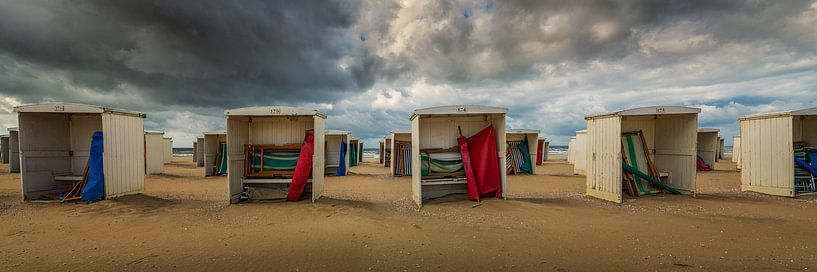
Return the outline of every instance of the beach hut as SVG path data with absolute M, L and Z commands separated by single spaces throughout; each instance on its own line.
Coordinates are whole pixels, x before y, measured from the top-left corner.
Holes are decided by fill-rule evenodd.
M 574 173 L 576 175 L 587 175 L 587 159 L 586 155 L 587 149 L 587 130 L 580 130 L 576 132 L 574 147 L 574 159 L 573 157 Z
M 537 158 L 539 152 L 537 147 L 539 131 L 537 130 L 525 129 L 506 129 L 506 171 L 510 174 L 524 173 L 531 174 L 535 174 L 535 163 L 534 158 Z
M 389 135 L 384 137 L 383 139 L 384 145 L 384 152 L 383 156 L 384 160 L 383 166 L 386 167 L 391 167 L 392 151 L 392 144 L 393 142 L 391 138 L 391 137 L 390 133 Z
M 719 161 L 723 159 L 725 155 L 725 141 L 723 137 L 719 136 L 718 137 L 718 151 L 717 160 L 715 161 Z
M 360 149 L 360 139 L 356 137 L 350 137 L 349 142 L 349 167 L 353 167 L 358 165 L 360 163 L 359 156 L 360 152 L 362 152 L 362 149 Z
M 361 140 L 359 143 L 358 164 L 359 164 L 363 162 L 364 156 L 364 142 Z
M 618 203 L 622 202 L 625 191 L 631 195 L 647 195 L 661 192 L 643 177 L 630 175 L 634 169 L 655 181 L 660 180 L 656 186 L 669 186 L 662 189 L 674 190 L 680 193 L 694 193 L 696 189 L 696 149 L 697 119 L 701 109 L 695 108 L 671 106 L 664 107 L 657 106 L 625 110 L 610 113 L 586 116 L 587 132 L 586 156 L 587 160 L 586 195 Z M 628 172 L 623 171 L 622 161 L 627 162 Z
M 18 127 L 8 128 L 9 134 L 9 172 L 14 173 L 19 173 L 21 169 L 20 158 L 19 133 Z
M 418 206 L 422 206 L 423 201 L 451 194 L 463 194 L 468 192 L 467 182 L 463 169 L 463 162 L 458 141 L 459 136 L 468 137 L 470 158 L 474 174 L 479 180 L 477 193 L 483 196 L 490 194 L 501 197 L 501 192 L 507 191 L 506 158 L 505 120 L 507 109 L 495 107 L 470 105 L 444 106 L 415 110 L 410 119 L 412 126 L 412 199 Z
M 549 141 L 545 138 L 539 138 L 537 141 L 537 152 L 536 165 L 540 166 L 544 164 L 542 163 L 547 160 L 547 153 L 549 149 Z
M 325 134 L 326 148 L 325 157 L 326 159 L 325 174 L 329 175 L 344 176 L 348 174 L 348 170 L 350 159 L 350 140 L 349 142 L 350 135 L 350 131 L 332 130 L 326 130 Z
M 144 131 L 145 145 L 145 169 L 147 174 L 158 174 L 164 172 L 164 152 L 165 146 L 163 138 L 165 132 L 159 131 Z
M 379 142 L 379 163 L 380 165 L 384 165 L 385 161 L 385 145 L 384 140 L 381 139 Z
M 795 197 L 800 195 L 813 194 L 817 191 L 814 179 L 817 174 L 817 149 L 817 107 L 793 111 L 760 114 L 743 116 L 739 118 L 740 126 L 740 156 L 742 191 L 749 191 L 780 196 Z
M 168 137 L 164 137 L 163 140 L 163 161 L 166 165 L 172 162 L 173 152 L 172 147 L 173 149 L 173 143 L 172 138 Z
M 697 156 L 708 166 L 712 169 L 714 169 L 714 164 L 717 160 L 719 144 L 719 129 L 713 128 L 699 128 L 697 132 Z
M 568 142 L 567 158 L 567 162 L 570 164 L 574 164 L 575 162 L 575 151 L 576 153 L 575 147 L 576 137 L 571 137 Z
M 198 156 L 197 151 L 198 146 L 197 141 L 193 141 L 192 143 L 193 147 L 192 152 L 192 160 L 195 164 L 197 161 Z
M 8 134 L 4 134 L 6 135 L 0 135 L 0 159 L 4 164 L 8 164 L 9 162 L 9 138 Z
M 199 148 L 195 149 L 196 155 L 196 164 L 199 168 L 204 166 L 204 137 L 199 135 L 196 139 L 196 144 Z
M 732 155 L 732 162 L 735 162 L 736 164 L 737 169 L 741 169 L 741 150 L 740 137 L 738 134 L 737 136 L 733 136 Z
M 312 149 L 311 161 L 305 161 L 304 164 L 311 162 L 311 178 L 307 179 L 303 192 L 310 192 L 312 201 L 321 197 L 324 187 L 325 147 L 325 125 L 326 115 L 312 109 L 295 107 L 268 106 L 233 109 L 225 111 L 227 118 L 227 139 L 229 164 L 228 177 L 228 188 L 230 203 L 236 203 L 243 199 L 281 199 L 287 196 L 294 177 L 301 177 L 302 172 L 296 170 L 302 148 Z M 296 182 L 294 189 L 300 189 Z M 306 136 L 313 135 L 312 139 Z
M 98 106 L 68 103 L 43 103 L 18 106 L 13 109 L 18 114 L 19 130 L 19 145 L 22 191 L 23 200 L 29 201 L 42 200 L 57 200 L 63 197 L 70 199 L 80 192 L 82 200 L 90 201 L 140 193 L 144 191 L 145 159 L 144 114 Z
M 393 162 L 390 167 L 390 176 L 411 176 L 411 130 L 396 130 L 390 132 L 390 137 L 391 149 L 389 162 Z
M 205 176 L 218 176 L 227 175 L 229 163 L 227 159 L 227 131 L 211 131 L 203 133 L 203 157 L 204 161 L 203 163 L 205 174 Z

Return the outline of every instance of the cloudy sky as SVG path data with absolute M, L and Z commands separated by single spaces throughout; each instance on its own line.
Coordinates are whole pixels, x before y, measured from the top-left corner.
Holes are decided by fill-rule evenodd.
M 0 2 L 0 127 L 16 126 L 16 116 L 10 111 L 14 105 L 47 101 L 67 101 L 109 106 L 147 112 L 146 129 L 167 131 L 178 147 L 189 147 L 201 131 L 225 129 L 224 109 L 260 105 L 310 106 L 328 114 L 327 128 L 350 130 L 372 147 L 388 130 L 409 128 L 408 116 L 413 109 L 448 104 L 482 104 L 509 107 L 509 127 L 538 129 L 555 144 L 565 144 L 568 138 L 584 126 L 583 115 L 647 105 L 680 105 L 701 107 L 700 126 L 721 128 L 729 142 L 737 130 L 736 117 L 743 114 L 794 109 L 817 106 L 817 2 L 813 1 L 443 1 L 436 0 L 290 1 L 244 0 L 132 1 L 33 0 Z

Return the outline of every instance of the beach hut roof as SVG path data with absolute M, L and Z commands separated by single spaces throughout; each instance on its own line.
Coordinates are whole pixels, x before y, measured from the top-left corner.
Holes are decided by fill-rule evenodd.
M 260 106 L 258 107 L 248 107 L 225 110 L 225 115 L 230 116 L 318 116 L 325 119 L 326 115 L 314 109 L 299 107 L 277 106 Z
M 652 106 L 648 107 L 643 107 L 607 113 L 589 115 L 585 117 L 586 120 L 591 119 L 602 117 L 615 116 L 627 116 L 650 115 L 661 115 L 684 114 L 697 114 L 701 112 L 701 109 L 697 108 L 678 106 Z
M 147 134 L 155 134 L 162 135 L 166 133 L 163 131 L 157 131 L 149 130 L 145 130 L 144 133 Z
M 325 133 L 327 135 L 349 135 L 350 133 L 350 131 L 334 130 L 326 130 Z
M 210 131 L 204 132 L 201 134 L 206 135 L 226 135 L 226 131 L 224 130 L 220 130 L 222 131 Z
M 766 113 L 755 114 L 745 115 L 738 118 L 738 120 L 748 120 L 753 119 L 770 118 L 775 117 L 796 116 L 817 115 L 817 107 L 813 108 L 808 108 L 799 110 L 789 111 L 778 112 Z
M 709 132 L 719 132 L 720 130 L 716 128 L 698 128 L 697 132 L 702 132 L 700 133 Z
M 12 132 L 13 131 L 19 131 L 18 127 L 11 127 L 7 129 L 9 130 L 8 131 Z
M 425 115 L 458 115 L 481 114 L 503 114 L 507 113 L 507 108 L 489 106 L 475 105 L 450 105 L 448 106 L 443 106 L 420 109 L 415 110 L 409 120 L 413 120 L 416 116 Z
M 508 129 L 507 131 L 506 129 L 506 134 L 537 134 L 541 131 L 537 130 L 529 129 Z
M 140 117 L 145 118 L 145 114 L 142 113 L 111 108 L 100 106 L 74 103 L 52 102 L 44 102 L 46 103 L 27 104 L 14 107 L 14 111 L 20 113 L 110 113 Z
M 389 133 L 394 134 L 409 134 L 412 132 L 409 130 L 393 130 Z

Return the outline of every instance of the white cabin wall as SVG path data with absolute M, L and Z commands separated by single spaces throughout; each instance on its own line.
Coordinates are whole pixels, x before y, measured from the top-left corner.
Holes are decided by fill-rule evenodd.
M 659 171 L 671 173 L 672 177 L 668 184 L 673 187 L 682 190 L 693 193 L 696 191 L 696 180 L 697 170 L 696 166 L 697 142 L 697 115 L 662 115 L 655 120 L 654 142 L 652 146 L 654 150 L 654 162 Z
M 163 172 L 164 168 L 164 143 L 162 134 L 145 134 L 146 164 L 146 168 L 147 174 L 158 174 Z
M 705 163 L 709 165 L 714 166 L 717 156 L 720 144 L 718 138 L 718 132 L 697 132 L 697 155 L 702 157 Z
M 94 132 L 98 131 L 102 131 L 102 124 L 101 115 L 96 114 L 92 115 L 72 115 L 71 120 L 71 148 L 73 152 L 72 162 L 72 171 L 73 175 L 82 175 L 88 160 L 90 152 L 90 146 L 92 138 Z
M 798 132 L 801 125 L 790 116 L 773 116 L 773 117 L 749 119 L 740 121 L 741 167 L 741 182 L 743 191 L 751 191 L 782 196 L 794 196 L 794 185 L 793 168 L 794 170 L 792 143 L 795 137 L 793 132 Z
M 314 129 L 314 123 L 311 116 L 295 117 L 286 117 L 272 116 L 270 117 L 253 117 L 250 125 L 252 126 L 250 140 L 252 144 L 273 144 L 277 145 L 292 144 L 302 144 L 303 142 L 306 130 Z
M 623 123 L 621 118 L 616 116 L 588 119 L 587 122 L 587 141 L 586 146 L 587 160 L 586 191 L 587 195 L 612 202 L 621 203 L 622 199 L 621 138 Z M 633 125 L 629 125 L 627 129 L 632 129 Z
M 18 118 L 19 126 L 19 131 L 17 135 L 11 134 L 11 144 L 14 145 L 15 137 L 19 144 L 19 158 L 24 200 L 40 197 L 28 194 L 38 191 L 50 190 L 55 186 L 54 175 L 63 175 L 72 173 L 71 161 L 69 156 L 70 144 L 70 133 L 67 115 L 61 114 L 39 113 L 20 113 Z M 12 146 L 12 154 L 14 149 Z
M 238 203 L 243 186 L 244 168 L 244 152 L 245 145 L 250 143 L 249 138 L 250 133 L 249 128 L 249 118 L 237 116 L 229 116 L 227 119 L 227 130 L 228 160 L 228 198 L 231 203 Z
M 139 117 L 105 113 L 102 116 L 103 144 L 103 165 L 105 180 L 106 199 L 144 192 L 145 167 L 144 138 L 144 119 Z

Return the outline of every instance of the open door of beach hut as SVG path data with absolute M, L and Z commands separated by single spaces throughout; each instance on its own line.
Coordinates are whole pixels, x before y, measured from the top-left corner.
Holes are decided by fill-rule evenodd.
M 740 155 L 742 191 L 750 191 L 772 195 L 792 197 L 817 193 L 817 185 L 814 180 L 817 175 L 817 107 L 794 111 L 743 116 L 739 118 L 740 124 Z
M 19 122 L 22 196 L 24 201 L 56 201 L 76 199 L 91 201 L 139 193 L 144 192 L 145 162 L 145 141 L 143 124 L 144 114 L 97 106 L 68 103 L 42 103 L 15 107 Z M 91 194 L 94 198 L 86 199 Z
M 9 172 L 14 173 L 18 173 L 21 171 L 21 167 L 19 139 L 19 131 L 18 127 L 8 128 L 9 134 Z
M 389 161 L 393 162 L 390 167 L 390 176 L 411 176 L 411 131 L 399 130 L 390 132 L 391 146 L 390 158 Z
M 697 134 L 697 155 L 703 163 L 711 169 L 714 169 L 715 163 L 717 160 L 719 145 L 719 129 L 711 128 L 699 128 Z
M 348 174 L 348 168 L 350 165 L 350 143 L 349 139 L 350 133 L 349 131 L 334 130 L 326 130 L 325 136 L 326 146 L 326 163 L 325 174 L 328 175 L 344 176 Z
M 537 158 L 539 152 L 537 143 L 538 139 L 539 131 L 530 129 L 508 129 L 506 132 L 507 154 L 506 171 L 510 174 L 526 173 L 527 174 L 535 174 L 535 167 L 534 158 Z
M 277 106 L 232 109 L 224 112 L 227 117 L 227 143 L 229 163 L 228 178 L 228 193 L 231 204 L 242 200 L 287 199 L 295 191 L 302 189 L 304 193 L 310 193 L 313 202 L 322 196 L 324 185 L 325 147 L 325 115 L 313 109 Z M 312 171 L 306 175 L 312 177 L 301 181 L 298 177 L 305 177 L 298 171 L 309 165 Z M 304 155 L 311 151 L 311 160 Z M 298 168 L 299 163 L 304 166 Z M 304 187 L 298 186 L 305 183 Z
M 470 191 L 464 169 L 462 153 L 458 141 L 459 136 L 469 137 L 469 141 L 477 136 L 489 135 L 493 131 L 493 139 L 479 138 L 485 145 L 473 145 L 471 150 L 479 153 L 470 152 L 474 174 L 477 178 L 494 181 L 493 175 L 498 175 L 498 190 L 507 191 L 506 173 L 505 120 L 507 109 L 503 108 L 471 105 L 460 105 L 429 108 L 416 110 L 411 117 L 412 129 L 411 133 L 412 141 L 412 200 L 422 208 L 423 201 L 453 194 L 465 194 Z M 496 150 L 479 149 L 483 146 L 489 146 L 493 143 Z M 487 158 L 483 154 L 495 154 L 496 158 Z M 495 169 L 489 169 L 481 166 L 494 165 Z M 502 192 L 492 192 L 500 195 Z M 484 193 L 494 195 L 490 192 Z
M 587 175 L 587 130 L 580 130 L 576 132 L 575 141 L 573 145 L 573 149 L 574 151 L 573 156 L 574 174 L 579 175 Z
M 229 161 L 227 157 L 227 136 L 226 131 L 212 131 L 203 133 L 203 151 L 205 176 L 222 176 L 227 175 L 229 168 Z
M 161 174 L 164 170 L 164 162 L 165 144 L 163 138 L 164 132 L 160 131 L 145 131 L 145 154 L 146 174 Z
M 586 192 L 588 196 L 619 203 L 623 201 L 624 193 L 636 196 L 660 193 L 662 188 L 654 185 L 645 178 L 631 175 L 633 170 L 641 172 L 658 183 L 678 192 L 694 194 L 696 190 L 696 148 L 697 116 L 701 109 L 693 108 L 669 106 L 639 108 L 604 114 L 587 116 L 587 163 Z M 623 160 L 632 168 L 628 172 L 624 171 Z

